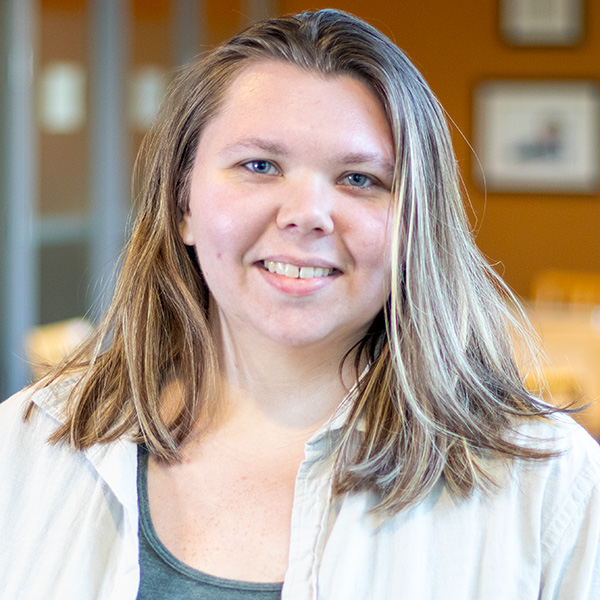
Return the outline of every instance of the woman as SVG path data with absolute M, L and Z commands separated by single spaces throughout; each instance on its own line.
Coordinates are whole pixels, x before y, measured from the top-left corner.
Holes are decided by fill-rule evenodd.
M 327 10 L 258 23 L 188 68 L 175 83 L 144 149 L 140 210 L 110 311 L 88 344 L 33 388 L 18 395 L 1 407 L 3 492 L 0 513 L 2 598 L 326 598 L 585 599 L 600 595 L 600 457 L 595 443 L 575 425 L 526 392 L 514 360 L 509 327 L 516 327 L 498 290 L 502 286 L 475 247 L 464 214 L 454 158 L 443 112 L 423 79 L 397 47 L 366 23 L 338 11 Z

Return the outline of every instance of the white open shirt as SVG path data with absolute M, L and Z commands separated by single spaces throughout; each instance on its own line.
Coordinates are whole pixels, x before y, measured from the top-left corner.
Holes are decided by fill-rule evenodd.
M 558 427 L 533 423 L 527 426 L 528 433 L 541 436 L 560 435 L 561 457 L 539 463 L 517 461 L 501 489 L 490 497 L 477 492 L 465 501 L 451 497 L 442 481 L 424 502 L 385 520 L 368 512 L 377 502 L 376 494 L 364 493 L 333 499 L 325 452 L 327 439 L 340 429 L 340 418 L 321 430 L 306 444 L 306 458 L 300 468 L 296 483 L 289 565 L 281 598 L 287 600 L 600 600 L 600 450 L 596 442 L 570 420 L 561 417 Z M 0 406 L 0 600 L 135 600 L 139 581 L 138 550 L 137 448 L 132 442 L 121 441 L 77 453 L 65 445 L 51 446 L 45 442 L 59 423 L 61 407 L 71 387 L 67 383 L 46 390 L 20 392 Z M 36 406 L 29 423 L 23 423 L 22 412 L 32 398 Z M 505 471 L 500 460 L 497 469 Z

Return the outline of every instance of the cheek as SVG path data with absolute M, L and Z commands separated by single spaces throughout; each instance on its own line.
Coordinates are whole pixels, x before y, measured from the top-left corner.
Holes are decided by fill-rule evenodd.
M 391 262 L 392 234 L 392 221 L 385 215 L 375 215 L 370 218 L 364 218 L 355 222 L 362 224 L 356 229 L 355 233 L 359 236 L 358 245 L 361 249 L 362 261 L 378 270 L 384 269 L 389 271 L 389 266 Z
M 213 269 L 227 268 L 229 274 L 233 276 L 231 269 L 242 262 L 246 253 L 252 246 L 259 234 L 260 229 L 250 215 L 237 211 L 231 204 L 227 206 L 221 203 L 213 203 L 205 205 L 203 218 L 196 221 L 195 238 L 196 255 L 202 270 L 208 276 Z
M 232 250 L 231 245 L 231 241 L 233 238 L 231 229 L 224 224 L 218 224 L 211 220 L 210 222 L 204 223 L 202 227 L 197 229 L 196 234 L 196 242 L 195 246 L 197 259 L 203 271 L 211 270 L 211 265 L 222 263 Z
M 190 208 L 191 213 L 196 250 L 199 260 L 211 258 L 221 258 L 226 251 L 227 247 L 238 235 L 239 217 L 227 208 L 227 203 L 219 200 L 218 194 L 208 194 L 203 197 L 195 199 Z
M 362 271 L 363 275 L 361 279 L 362 285 L 371 290 L 373 305 L 377 305 L 379 310 L 389 295 L 391 287 L 391 273 L 392 237 L 393 225 L 390 219 L 385 215 L 379 217 L 371 215 L 371 219 L 365 218 L 361 221 L 357 219 L 357 233 L 360 232 L 360 239 L 355 247 L 358 254 L 354 256 L 358 266 Z

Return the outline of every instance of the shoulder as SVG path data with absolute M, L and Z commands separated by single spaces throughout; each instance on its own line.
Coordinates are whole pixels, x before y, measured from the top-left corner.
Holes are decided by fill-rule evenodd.
M 374 492 L 363 492 L 343 497 L 337 518 L 330 534 L 324 564 L 337 573 L 341 564 L 361 565 L 361 570 L 379 572 L 384 582 L 388 573 L 396 573 L 390 584 L 394 592 L 366 590 L 360 597 L 385 598 L 394 595 L 421 598 L 511 598 L 577 600 L 600 597 L 600 449 L 596 441 L 568 417 L 554 417 L 550 419 L 524 421 L 517 426 L 515 436 L 520 445 L 549 450 L 556 455 L 544 460 L 492 460 L 499 486 L 488 493 L 477 491 L 466 498 L 454 497 L 442 480 L 422 502 L 390 516 L 371 512 L 381 499 Z
M 60 424 L 62 411 L 73 388 L 73 382 L 64 382 L 39 389 L 29 388 L 18 393 L 0 405 L 0 478 L 3 492 L 0 496 L 0 536 L 5 543 L 0 545 L 0 582 L 14 593 L 9 597 L 43 598 L 48 589 L 54 589 L 60 597 L 106 598 L 115 581 L 130 589 L 132 598 L 137 585 L 137 545 L 136 448 L 132 443 L 120 441 L 79 451 L 65 443 L 51 444 L 48 439 Z M 31 578 L 31 566 L 35 562 L 37 577 Z M 29 419 L 25 420 L 24 415 L 30 407 Z
M 573 493 L 574 488 L 590 493 L 600 486 L 600 445 L 578 424 L 566 415 L 559 414 L 543 421 L 530 421 L 518 427 L 516 434 L 517 440 L 522 446 L 545 450 L 555 454 L 548 459 L 540 461 L 520 460 L 514 461 L 515 476 L 521 484 L 531 479 L 531 485 L 541 485 L 545 488 L 557 491 L 563 488 Z
M 69 395 L 72 384 L 68 387 L 63 383 L 59 385 L 40 388 L 33 386 L 28 387 L 18 392 L 6 400 L 0 403 L 0 447 L 4 456 L 8 452 L 11 445 L 26 437 L 32 436 L 36 437 L 46 431 L 48 437 L 61 422 L 60 415 L 62 411 L 60 407 L 65 405 Z
M 546 424 L 531 424 L 521 430 L 532 440 L 542 439 L 557 451 L 557 455 L 545 461 L 530 464 L 526 461 L 519 461 L 515 466 L 515 483 L 521 495 L 522 502 L 533 509 L 528 516 L 539 529 L 540 554 L 542 563 L 544 597 L 585 598 L 599 597 L 600 591 L 600 445 L 581 427 L 568 417 L 559 414 Z
M 511 439 L 522 447 L 545 451 L 552 454 L 548 459 L 515 459 L 500 477 L 496 477 L 499 484 L 497 492 L 492 495 L 490 502 L 506 502 L 532 522 L 538 522 L 543 546 L 549 551 L 569 525 L 573 527 L 586 511 L 600 510 L 600 445 L 584 429 L 568 416 L 560 414 L 543 420 L 529 419 L 520 423 L 513 432 Z M 502 469 L 503 462 L 498 460 L 498 473 Z
M 38 452 L 42 451 L 46 441 L 63 422 L 63 412 L 76 381 L 68 380 L 43 387 L 31 386 L 22 390 L 0 404 L 0 462 L 10 456 L 25 445 L 31 448 L 36 447 Z
M 76 378 L 62 381 L 43 387 L 28 387 L 0 404 L 0 476 L 5 482 L 13 484 L 12 494 L 25 494 L 24 490 L 46 485 L 57 485 L 59 473 L 70 486 L 82 481 L 87 485 L 94 481 L 103 481 L 118 497 L 131 495 L 131 483 L 123 484 L 134 478 L 137 470 L 137 447 L 132 442 L 121 440 L 105 444 L 97 444 L 85 450 L 76 450 L 66 442 L 53 443 L 48 441 L 62 423 L 66 405 L 77 382 Z

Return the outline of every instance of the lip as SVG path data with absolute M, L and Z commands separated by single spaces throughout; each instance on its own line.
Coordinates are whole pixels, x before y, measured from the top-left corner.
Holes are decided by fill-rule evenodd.
M 296 297 L 307 297 L 318 293 L 331 286 L 342 273 L 337 269 L 333 273 L 326 277 L 298 278 L 294 278 L 272 272 L 265 268 L 263 262 L 254 263 L 258 272 L 263 279 L 270 287 L 287 296 Z M 316 263 L 312 263 L 288 262 L 297 266 L 314 266 Z M 276 262 L 285 262 L 283 259 Z M 326 268 L 336 268 L 334 267 L 323 267 Z

